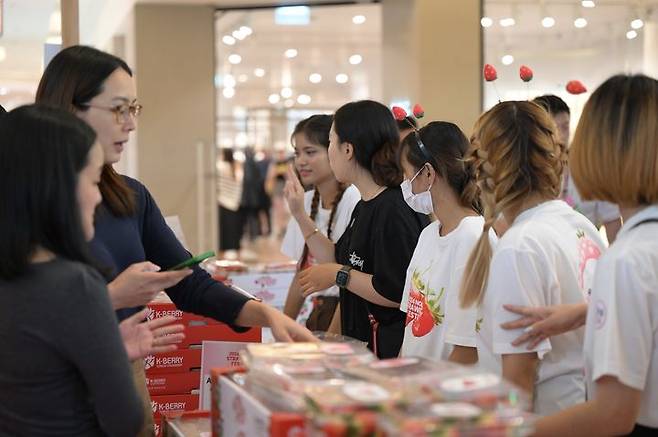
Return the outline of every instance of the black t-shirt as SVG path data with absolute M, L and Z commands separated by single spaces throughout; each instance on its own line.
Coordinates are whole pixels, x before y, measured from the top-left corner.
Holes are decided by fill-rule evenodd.
M 372 282 L 374 289 L 385 298 L 395 302 L 400 302 L 402 297 L 406 272 L 421 231 L 429 222 L 427 216 L 415 213 L 405 202 L 399 187 L 388 188 L 376 197 L 368 201 L 360 201 L 354 209 L 349 226 L 336 244 L 335 256 L 338 263 L 350 266 L 357 270 L 373 275 Z M 382 358 L 397 357 L 403 339 L 405 314 L 397 308 L 384 307 L 367 301 L 346 289 L 340 289 L 340 297 L 342 330 L 343 334 L 367 342 L 369 347 L 373 350 L 372 329 L 369 319 L 370 313 L 378 323 L 377 338 L 377 353 Z

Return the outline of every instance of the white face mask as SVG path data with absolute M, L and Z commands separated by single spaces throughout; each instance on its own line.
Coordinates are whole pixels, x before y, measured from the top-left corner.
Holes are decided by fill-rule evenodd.
M 417 194 L 413 194 L 412 185 L 413 180 L 425 169 L 424 165 L 414 176 L 411 180 L 405 179 L 401 184 L 402 193 L 404 199 L 411 209 L 419 213 L 426 214 L 434 213 L 430 190 L 432 186 L 431 183 L 426 191 Z

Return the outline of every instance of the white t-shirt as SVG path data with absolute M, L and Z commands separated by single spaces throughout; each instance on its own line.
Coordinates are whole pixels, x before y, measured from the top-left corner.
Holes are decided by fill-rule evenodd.
M 404 292 L 401 300 L 400 309 L 407 314 L 403 345 L 400 352 L 400 356 L 418 356 L 435 360 L 446 360 L 452 351 L 454 345 L 476 347 L 475 332 L 477 313 L 477 308 L 461 309 L 459 303 L 459 293 L 463 274 L 470 254 L 482 234 L 484 221 L 481 216 L 464 217 L 455 230 L 444 236 L 439 235 L 440 223 L 435 221 L 426 227 L 421 234 L 407 270 Z M 495 234 L 491 230 L 490 235 L 492 243 L 496 242 Z
M 526 345 L 515 347 L 510 343 L 524 332 L 520 330 L 504 330 L 499 325 L 519 317 L 501 307 L 504 303 L 533 307 L 584 302 L 589 294 L 597 259 L 606 246 L 597 230 L 589 220 L 559 199 L 545 202 L 520 214 L 500 240 L 493 253 L 487 286 L 479 314 L 482 319 L 477 337 L 478 352 L 483 350 L 496 356 L 496 364 L 488 370 L 502 372 L 502 354 L 527 353 Z M 541 415 L 548 415 L 585 400 L 586 396 L 582 351 L 584 327 L 546 340 L 533 349 L 540 359 L 535 386 L 534 411 Z
M 350 185 L 345 191 L 338 205 L 333 222 L 331 240 L 335 242 L 341 237 L 348 225 L 354 208 L 361 198 L 359 191 L 354 185 Z M 300 227 L 294 218 L 290 218 L 281 246 L 281 252 L 292 259 L 299 260 L 303 253 L 305 242 Z M 305 323 L 312 308 L 312 298 L 315 296 L 338 296 L 339 290 L 335 285 L 327 289 L 316 293 L 306 298 L 297 320 L 300 323 Z M 322 201 L 320 200 L 317 214 L 315 219 L 315 223 L 318 229 L 323 235 L 327 235 L 328 224 L 331 210 L 322 208 Z M 304 198 L 304 207 L 306 212 L 310 214 L 312 201 L 315 190 L 310 190 L 305 193 Z M 313 256 L 309 252 L 309 260 L 310 264 L 316 264 Z
M 615 376 L 623 384 L 643 392 L 637 423 L 649 427 L 658 428 L 658 222 L 639 223 L 648 219 L 658 219 L 658 205 L 653 205 L 637 213 L 624 224 L 615 241 L 599 262 L 594 281 L 592 296 L 587 315 L 584 352 L 589 388 L 594 391 L 594 381 L 605 375 Z
M 620 218 L 620 212 L 618 206 L 612 203 L 601 201 L 583 201 L 572 179 L 567 173 L 566 180 L 566 189 L 563 195 L 563 200 L 571 206 L 577 211 L 586 216 L 596 227 L 600 227 L 606 223 Z

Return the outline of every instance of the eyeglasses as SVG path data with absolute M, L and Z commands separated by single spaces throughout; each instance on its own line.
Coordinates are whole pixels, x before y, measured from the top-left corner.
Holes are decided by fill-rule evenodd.
M 117 123 L 121 124 L 128 120 L 129 116 L 136 118 L 140 115 L 143 108 L 142 104 L 134 103 L 129 104 L 123 104 L 112 107 L 108 107 L 88 104 L 81 105 L 90 108 L 94 108 L 109 111 L 114 113 Z

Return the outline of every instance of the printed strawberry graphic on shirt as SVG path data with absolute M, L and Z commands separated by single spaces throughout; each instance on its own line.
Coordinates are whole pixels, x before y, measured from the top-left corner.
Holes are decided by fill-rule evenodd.
M 434 326 L 442 324 L 445 315 L 442 311 L 440 302 L 446 289 L 442 288 L 438 294 L 427 286 L 421 278 L 421 273 L 414 269 L 412 274 L 411 289 L 409 295 L 409 300 L 407 306 L 407 317 L 404 325 L 412 324 L 412 332 L 415 337 L 422 337 L 431 332 Z
M 579 262 L 579 272 L 578 281 L 579 285 L 587 300 L 591 294 L 591 290 L 595 267 L 598 259 L 601 255 L 601 251 L 594 241 L 585 236 L 584 230 L 578 230 L 577 234 L 578 240 Z

